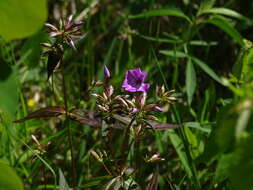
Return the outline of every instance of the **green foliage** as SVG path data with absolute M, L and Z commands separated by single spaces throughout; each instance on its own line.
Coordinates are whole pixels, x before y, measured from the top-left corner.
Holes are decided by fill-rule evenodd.
M 220 16 L 216 15 L 218 16 L 214 16 L 210 18 L 205 22 L 210 23 L 220 28 L 221 29 L 233 38 L 236 42 L 242 46 L 243 44 L 243 39 L 239 32 L 232 26 L 231 25 L 228 20 L 224 17 Z
M 148 11 L 137 15 L 134 15 L 130 16 L 130 19 L 135 19 L 146 18 L 158 16 L 173 16 L 183 18 L 187 20 L 187 21 L 191 23 L 191 21 L 189 17 L 183 13 L 180 9 L 172 8 L 169 8 L 165 9 L 161 9 Z
M 30 36 L 36 32 L 38 32 L 44 23 L 47 17 L 47 1 L 45 0 L 34 1 L 32 0 L 27 0 L 23 2 L 21 2 L 18 0 L 6 0 L 0 2 L 0 23 L 1 21 L 0 35 L 7 41 L 14 39 L 18 39 Z
M 186 69 L 186 88 L 188 99 L 188 103 L 191 104 L 196 87 L 196 73 L 194 67 L 194 66 L 189 58 Z
M 14 119 L 15 112 L 17 111 L 18 107 L 18 83 L 16 77 L 17 72 L 16 71 L 16 67 L 12 67 L 6 63 L 7 64 L 0 64 L 0 76 L 1 74 L 0 81 L 0 106 L 0 110 L 3 111 L 8 112 Z
M 15 0 L 0 1 L 0 36 L 0 159 L 10 164 L 22 179 L 27 189 L 133 189 L 171 189 L 176 190 L 221 189 L 225 190 L 236 189 L 252 189 L 252 142 L 253 75 L 252 69 L 253 47 L 252 22 L 248 19 L 253 16 L 252 2 L 248 0 L 242 1 L 217 1 L 213 0 L 195 1 L 184 0 L 176 1 L 109 1 L 48 1 L 44 0 L 36 1 L 27 0 L 23 2 Z M 94 90 L 94 85 L 99 85 L 104 80 L 103 69 L 105 65 L 109 68 L 111 76 L 110 82 L 114 87 L 114 94 L 124 93 L 121 87 L 126 70 L 140 67 L 149 74 L 145 82 L 152 84 L 147 95 L 147 105 L 161 98 L 154 93 L 156 86 L 164 85 L 165 91 L 175 90 L 166 95 L 172 99 L 176 98 L 177 102 L 173 105 L 160 104 L 167 113 L 153 113 L 160 123 L 169 123 L 182 128 L 157 131 L 153 125 L 135 140 L 137 128 L 134 124 L 129 130 L 120 127 L 131 122 L 127 116 L 120 119 L 115 114 L 100 126 L 102 114 L 98 114 L 99 109 L 90 92 L 101 93 L 101 89 Z M 73 21 L 81 20 L 85 22 L 80 28 L 85 37 L 75 42 L 76 50 L 70 50 L 66 36 L 52 40 L 41 27 L 46 21 L 48 11 L 48 21 L 60 29 L 59 18 L 65 19 L 74 12 Z M 8 186 L 16 185 L 19 187 L 9 187 L 4 189 L 23 188 L 21 181 L 9 166 L 0 164 L 0 190 L 3 181 Z M 62 44 L 46 48 L 40 47 L 41 42 Z M 26 37 L 27 39 L 15 40 Z M 120 121 L 116 126 L 115 121 Z M 96 84 L 92 82 L 99 80 Z
M 22 190 L 24 189 L 23 184 L 21 180 L 16 174 L 13 170 L 12 168 L 5 164 L 0 162 L 0 190 Z

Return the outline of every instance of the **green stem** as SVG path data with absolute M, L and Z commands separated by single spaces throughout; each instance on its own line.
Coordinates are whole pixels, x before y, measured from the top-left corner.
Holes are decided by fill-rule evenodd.
M 61 63 L 62 67 L 62 74 L 63 84 L 62 82 L 63 88 L 64 102 L 65 106 L 66 116 L 65 125 L 68 129 L 68 136 L 69 144 L 71 152 L 71 161 L 72 177 L 72 186 L 74 187 L 76 183 L 76 169 L 74 159 L 73 142 L 73 137 L 71 129 L 69 116 L 68 112 L 68 108 L 67 93 L 65 77 L 64 72 L 64 68 L 63 63 Z

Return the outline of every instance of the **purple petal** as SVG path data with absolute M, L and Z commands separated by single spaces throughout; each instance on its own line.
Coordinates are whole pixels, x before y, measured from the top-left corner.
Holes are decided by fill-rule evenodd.
M 74 22 L 72 26 L 74 27 L 79 26 L 85 23 L 82 21 L 77 21 L 75 22 Z
M 147 83 L 143 83 L 139 89 L 137 89 L 137 91 L 146 92 L 147 92 L 150 86 L 151 85 Z
M 127 91 L 134 92 L 138 91 L 147 92 L 150 86 L 150 84 L 147 84 L 143 83 L 146 77 L 147 77 L 147 73 L 146 72 L 142 72 L 140 68 L 135 68 L 137 69 L 128 70 L 125 75 L 125 79 L 122 85 L 122 88 Z

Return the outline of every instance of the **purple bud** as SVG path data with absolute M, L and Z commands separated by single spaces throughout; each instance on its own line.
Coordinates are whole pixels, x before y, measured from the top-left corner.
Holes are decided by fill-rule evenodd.
M 77 21 L 73 23 L 72 27 L 80 26 L 81 25 L 85 23 L 82 21 Z
M 109 77 L 110 79 L 110 73 L 109 69 L 105 66 L 104 67 L 104 77 L 108 79 Z
M 133 114 L 137 112 L 137 109 L 135 108 L 133 108 L 129 111 Z
M 163 109 L 162 108 L 158 106 L 154 106 L 153 110 L 161 112 L 163 112 Z

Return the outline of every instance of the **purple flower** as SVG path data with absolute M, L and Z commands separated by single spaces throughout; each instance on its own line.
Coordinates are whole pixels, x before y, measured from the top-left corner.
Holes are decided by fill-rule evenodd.
M 140 68 L 136 68 L 138 69 L 128 70 L 125 75 L 125 79 L 122 85 L 122 88 L 127 91 L 132 92 L 147 92 L 150 86 L 150 84 L 146 83 L 144 83 L 145 78 L 147 77 L 147 73 L 146 72 L 142 72 Z
M 106 78 L 110 78 L 110 73 L 109 69 L 105 66 L 104 67 L 104 77 Z

